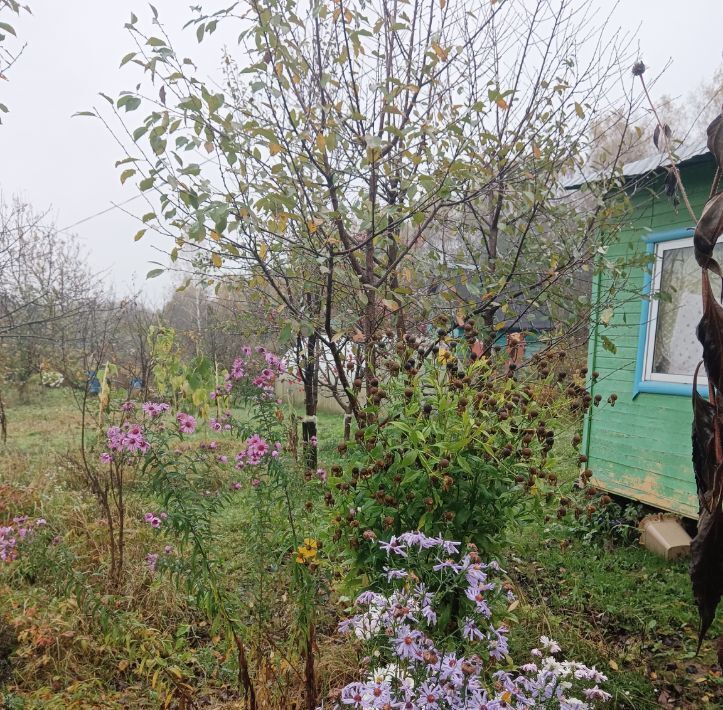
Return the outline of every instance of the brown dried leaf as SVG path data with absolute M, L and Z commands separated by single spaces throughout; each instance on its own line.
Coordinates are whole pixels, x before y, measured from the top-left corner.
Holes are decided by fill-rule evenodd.
M 715 617 L 716 609 L 723 594 L 723 516 L 719 503 L 710 513 L 705 506 L 701 508 L 697 533 L 691 544 L 691 562 L 690 573 L 694 597 L 699 611 L 700 621 L 698 649 Z M 720 468 L 716 474 L 720 475 Z
M 723 277 L 719 265 L 712 257 L 713 250 L 718 239 L 723 232 L 723 193 L 720 193 L 707 202 L 694 232 L 694 245 L 696 260 L 701 267 L 706 268 Z
M 723 168 L 723 111 L 711 123 L 707 129 L 707 146 L 716 159 L 718 166 Z
M 718 302 L 711 288 L 708 272 L 704 270 L 702 277 L 703 314 L 697 328 L 697 336 L 703 347 L 703 360 L 709 380 L 713 382 L 717 390 L 723 391 L 723 308 Z
M 714 421 L 716 414 L 716 407 L 700 395 L 697 390 L 697 381 L 700 363 L 694 374 L 693 397 L 692 454 L 697 490 L 701 507 L 704 505 L 705 495 L 713 489 L 715 473 L 717 466 L 715 454 L 714 431 Z

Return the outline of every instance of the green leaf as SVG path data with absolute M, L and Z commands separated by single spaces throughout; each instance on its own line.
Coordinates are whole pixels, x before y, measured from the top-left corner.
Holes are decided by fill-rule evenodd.
M 73 113 L 71 117 L 78 117 L 82 116 L 91 117 L 96 117 L 96 116 L 95 112 L 89 111 L 83 111 L 79 112 Z
M 604 334 L 601 338 L 604 349 L 612 353 L 617 353 L 617 348 L 613 341 Z
M 167 45 L 164 41 L 159 38 L 155 37 L 150 37 L 147 42 L 146 44 L 153 47 L 164 47 Z
M 13 27 L 10 25 L 6 23 L 2 22 L 0 22 L 0 30 L 3 30 L 14 36 L 17 36 L 15 31 Z
M 155 178 L 151 176 L 144 179 L 139 183 L 139 189 L 142 191 L 148 190 L 153 186 Z
M 134 242 L 138 241 L 143 237 L 147 230 L 145 229 L 141 229 L 135 234 L 134 238 Z M 150 273 L 147 277 L 147 278 L 151 278 Z
M 575 111 L 577 115 L 580 119 L 585 117 L 585 113 L 583 108 L 582 105 L 577 102 L 576 101 L 574 105 L 575 107 Z
M 130 52 L 123 57 L 119 66 L 122 67 L 136 56 L 136 52 Z
M 124 184 L 127 179 L 132 176 L 136 173 L 136 169 L 127 169 L 122 172 L 120 178 L 121 184 Z
M 126 112 L 132 111 L 136 109 L 140 106 L 141 102 L 141 98 L 128 94 L 126 94 L 118 99 L 117 104 L 118 109 L 125 108 Z
M 165 270 L 161 268 L 157 268 L 152 270 L 148 272 L 146 278 L 149 279 L 155 278 L 161 275 Z

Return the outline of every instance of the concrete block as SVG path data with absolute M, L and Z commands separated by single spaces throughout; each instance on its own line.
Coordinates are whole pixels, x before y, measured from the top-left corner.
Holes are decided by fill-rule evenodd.
M 691 538 L 675 518 L 656 516 L 648 516 L 640 522 L 641 536 L 641 544 L 653 553 L 663 557 L 668 561 L 689 554 Z

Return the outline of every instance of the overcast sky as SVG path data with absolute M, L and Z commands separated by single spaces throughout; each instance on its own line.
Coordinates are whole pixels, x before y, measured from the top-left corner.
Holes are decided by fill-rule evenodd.
M 118 70 L 120 57 L 134 48 L 124 26 L 133 9 L 147 28 L 150 14 L 146 3 L 139 0 L 32 0 L 34 15 L 14 24 L 28 46 L 6 82 L 0 82 L 0 102 L 11 107 L 0 128 L 0 190 L 6 200 L 16 194 L 41 210 L 47 209 L 59 228 L 69 227 L 80 238 L 93 270 L 102 272 L 120 296 L 143 287 L 151 301 L 157 303 L 173 288 L 165 277 L 146 283 L 145 276 L 152 260 L 163 260 L 150 239 L 135 243 L 131 240 L 139 225 L 118 208 L 78 224 L 82 220 L 132 196 L 133 186 L 121 187 L 114 163 L 123 154 L 99 122 L 86 118 L 71 118 L 72 114 L 98 104 L 98 91 L 114 96 L 131 84 L 130 74 Z M 722 63 L 723 0 L 620 0 L 614 14 L 615 23 L 630 31 L 638 30 L 639 53 L 654 74 L 672 62 L 655 91 L 684 97 Z M 234 43 L 231 35 L 220 34 L 198 46 L 191 30 L 181 33 L 181 27 L 190 16 L 186 0 L 155 0 L 155 6 L 179 50 L 195 59 L 202 76 L 218 78 L 222 42 Z M 127 209 L 143 212 L 141 201 L 128 203 Z M 602 9 L 609 10 L 615 4 L 610 0 L 597 0 Z M 228 1 L 204 3 L 208 8 L 229 5 Z

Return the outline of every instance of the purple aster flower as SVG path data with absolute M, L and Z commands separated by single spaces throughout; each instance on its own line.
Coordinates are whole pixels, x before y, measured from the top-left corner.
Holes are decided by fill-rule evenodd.
M 422 649 L 419 643 L 422 634 L 418 631 L 411 630 L 408 626 L 401 626 L 394 642 L 394 647 L 396 655 L 401 659 L 416 660 L 422 658 Z
M 593 688 L 585 689 L 583 691 L 587 699 L 592 700 L 598 700 L 604 702 L 606 702 L 612 697 L 610 693 L 605 692 L 596 685 Z
M 386 566 L 382 569 L 386 574 L 387 581 L 397 580 L 402 579 L 408 576 L 408 571 L 401 569 L 392 569 Z
M 477 641 L 483 639 L 484 635 L 477 626 L 474 620 L 469 617 L 464 618 L 463 637 L 470 641 Z
M 351 683 L 343 688 L 340 697 L 342 704 L 346 705 L 350 705 L 356 708 L 363 708 L 362 702 L 364 698 L 363 693 L 363 684 L 359 683 Z
M 148 553 L 146 556 L 146 564 L 150 572 L 154 574 L 158 560 L 159 555 L 155 553 Z
M 392 552 L 403 557 L 407 557 L 407 554 L 402 545 L 395 535 L 388 541 L 390 542 L 379 541 L 380 548 L 388 554 Z
M 431 681 L 426 681 L 418 688 L 417 699 L 417 706 L 418 710 L 437 710 L 440 706 L 440 701 L 442 697 L 442 691 L 438 684 Z

